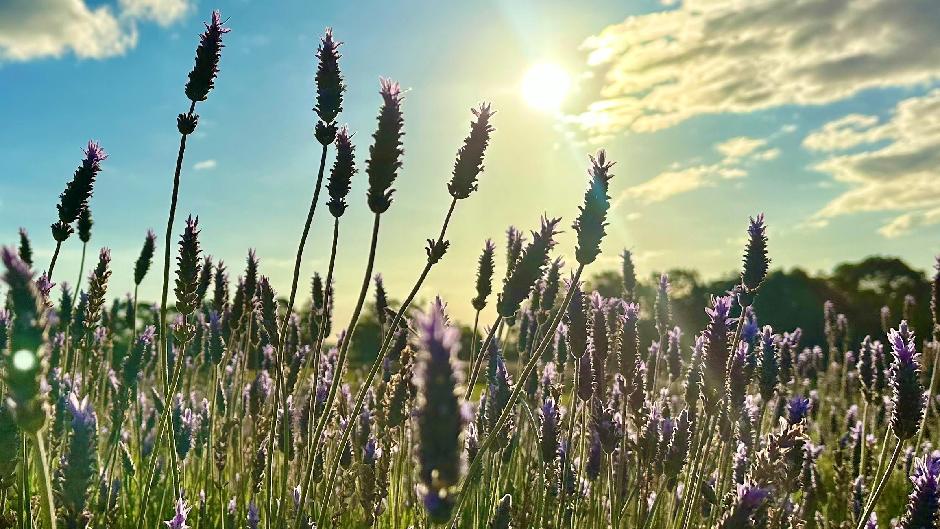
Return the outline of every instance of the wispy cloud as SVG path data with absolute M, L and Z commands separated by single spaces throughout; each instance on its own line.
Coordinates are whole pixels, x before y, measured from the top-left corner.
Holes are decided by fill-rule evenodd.
M 726 140 L 715 145 L 715 150 L 724 156 L 717 163 L 680 165 L 676 164 L 647 181 L 626 190 L 617 200 L 618 204 L 629 197 L 644 203 L 660 202 L 669 198 L 701 188 L 716 186 L 720 181 L 738 179 L 748 176 L 747 168 L 755 163 L 773 160 L 779 156 L 779 149 L 767 147 L 767 139 L 740 136 Z
M 815 219 L 824 222 L 834 217 L 861 212 L 890 211 L 901 213 L 878 231 L 889 238 L 899 236 L 917 227 L 940 222 L 940 122 L 933 117 L 940 115 L 940 90 L 934 90 L 922 96 L 912 97 L 899 102 L 890 118 L 883 120 L 877 117 L 853 114 L 829 123 L 805 137 L 803 144 L 809 150 L 826 153 L 828 157 L 815 165 L 815 169 L 828 174 L 846 189 L 827 204 L 815 215 Z
M 825 104 L 849 97 L 869 87 L 910 86 L 940 77 L 940 63 L 932 59 L 940 53 L 940 21 L 935 0 L 802 0 L 765 0 L 758 2 L 715 0 L 687 0 L 675 9 L 634 17 L 607 27 L 584 42 L 590 62 L 604 81 L 598 97 L 575 120 L 592 134 L 608 135 L 626 129 L 649 132 L 671 126 L 696 115 L 732 112 L 747 112 L 790 104 L 803 105 Z
M 13 61 L 24 61 L 47 57 L 58 57 L 70 53 L 81 59 L 100 59 L 121 55 L 136 46 L 138 37 L 137 22 L 154 22 L 166 26 L 182 18 L 190 9 L 189 0 L 119 0 L 116 5 L 100 5 L 93 7 L 84 0 L 10 0 L 0 2 L 0 60 Z
M 217 161 L 213 159 L 207 159 L 209 160 L 200 161 L 194 164 L 193 168 L 196 170 L 209 170 L 217 168 Z

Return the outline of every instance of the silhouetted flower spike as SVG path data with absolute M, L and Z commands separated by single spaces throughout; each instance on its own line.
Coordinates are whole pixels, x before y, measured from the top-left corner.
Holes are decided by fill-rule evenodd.
M 674 381 L 678 379 L 681 375 L 682 365 L 682 360 L 680 348 L 680 342 L 682 335 L 681 328 L 677 326 L 667 332 L 668 343 L 667 346 L 667 359 L 670 375 L 670 379 Z
M 937 256 L 935 266 L 934 265 L 935 273 L 931 285 L 931 302 L 930 304 L 935 336 L 940 336 L 940 256 Z
M 386 324 L 387 316 L 387 310 L 389 306 L 387 295 L 384 285 L 383 279 L 381 274 L 377 274 L 374 276 L 375 288 L 375 306 L 376 316 L 379 324 L 384 326 Z
M 336 157 L 332 167 L 327 186 L 330 199 L 327 204 L 332 215 L 336 218 L 340 218 L 344 213 L 347 207 L 346 198 L 350 190 L 351 180 L 357 171 L 355 164 L 355 148 L 351 141 L 352 137 L 348 131 L 348 127 L 344 126 L 338 132 L 335 139 Z
M 894 352 L 894 361 L 890 370 L 889 377 L 892 390 L 892 404 L 891 425 L 894 433 L 901 441 L 914 437 L 917 433 L 925 405 L 924 389 L 920 381 L 920 354 L 916 352 L 914 337 L 906 321 L 902 321 L 897 330 L 892 329 L 888 337 Z
M 213 308 L 220 313 L 225 310 L 229 303 L 228 276 L 224 262 L 220 259 L 215 267 L 213 279 Z
M 566 310 L 565 323 L 568 326 L 567 337 L 569 352 L 576 358 L 580 358 L 586 353 L 588 338 L 588 324 L 584 292 L 580 289 L 580 283 L 572 283 L 568 280 L 568 288 L 573 290 L 570 302 Z
M 550 219 L 543 216 L 541 228 L 538 232 L 532 232 L 533 240 L 529 243 L 516 265 L 512 274 L 504 284 L 502 293 L 497 304 L 498 313 L 505 318 L 513 317 L 518 310 L 522 302 L 528 297 L 531 290 L 542 275 L 544 268 L 547 264 L 550 250 L 554 247 L 555 243 L 554 237 L 557 233 L 556 228 L 561 218 Z
M 706 335 L 703 333 L 696 336 L 689 362 L 685 384 L 685 401 L 693 420 L 696 415 L 696 411 L 699 399 L 701 398 L 703 382 L 703 363 L 705 351 Z
M 338 63 L 341 56 L 338 49 L 342 43 L 334 40 L 332 28 L 327 28 L 318 48 L 317 55 L 319 61 L 316 74 L 317 99 L 314 111 L 325 126 L 333 124 L 342 110 L 343 96 L 346 87 L 341 74 Z M 319 127 L 317 138 L 323 145 L 327 145 L 334 140 L 328 135 L 321 137 Z
M 489 522 L 488 529 L 513 529 L 511 516 L 512 506 L 512 498 L 510 494 L 505 494 L 499 502 L 494 513 L 492 520 Z
M 858 376 L 861 387 L 862 394 L 866 401 L 870 403 L 874 402 L 874 397 L 876 389 L 876 377 L 875 354 L 870 336 L 866 335 L 859 347 L 857 363 Z
M 260 302 L 259 308 L 261 319 L 264 329 L 275 348 L 279 347 L 280 341 L 278 319 L 278 303 L 275 291 L 271 285 L 269 279 L 265 276 L 260 276 L 258 283 L 258 297 Z
M 33 264 L 32 257 L 33 253 L 31 243 L 27 232 L 25 228 L 20 228 L 19 231 L 20 246 L 19 244 L 18 254 L 20 258 L 28 267 L 32 268 Z
M 768 271 L 770 260 L 767 254 L 767 246 L 766 227 L 764 223 L 764 216 L 762 212 L 756 218 L 752 217 L 748 228 L 749 237 L 743 260 L 743 268 L 741 276 L 742 284 L 748 292 L 756 291 L 766 276 Z
M 553 310 L 558 296 L 561 280 L 561 271 L 564 266 L 564 262 L 561 257 L 557 257 L 550 265 L 545 277 L 543 290 L 541 294 L 541 308 L 542 312 L 547 313 Z
M 589 173 L 591 179 L 584 198 L 584 203 L 580 208 L 580 214 L 572 226 L 577 233 L 576 257 L 580 265 L 586 265 L 594 262 L 600 251 L 600 244 L 605 234 L 606 220 L 607 213 L 610 207 L 609 182 L 613 175 L 608 172 L 615 163 L 607 161 L 605 150 L 599 150 L 595 156 L 591 156 L 591 166 Z
M 76 170 L 71 181 L 67 185 L 65 189 L 60 195 L 60 200 L 57 206 L 59 220 L 52 227 L 52 232 L 55 240 L 59 242 L 65 241 L 73 231 L 71 224 L 78 220 L 81 213 L 87 206 L 92 194 L 96 177 L 101 170 L 101 162 L 107 158 L 105 151 L 95 141 L 89 141 L 87 147 L 84 151 L 85 156 L 81 164 Z
M 72 430 L 67 449 L 62 457 L 58 473 L 59 496 L 67 527 L 84 527 L 90 515 L 86 510 L 86 503 L 90 488 L 98 476 L 97 453 L 97 417 L 87 396 L 80 400 L 75 393 L 71 393 L 68 398 L 67 407 L 72 417 L 71 424 Z
M 82 209 L 77 222 L 77 228 L 79 240 L 84 243 L 88 243 L 91 238 L 91 231 L 93 223 L 90 206 L 86 205 L 86 207 Z
M 130 350 L 130 354 L 125 358 L 122 370 L 123 378 L 123 382 L 131 395 L 136 394 L 141 372 L 145 361 L 150 355 L 150 351 L 153 346 L 156 332 L 155 326 L 149 324 L 134 341 L 133 345 Z
M 761 396 L 764 402 L 769 402 L 776 392 L 779 373 L 779 366 L 776 343 L 779 341 L 780 337 L 774 334 L 770 326 L 765 326 L 761 332 L 758 346 L 760 350 L 759 365 L 759 387 Z
M 660 276 L 655 303 L 655 322 L 657 331 L 660 336 L 665 336 L 671 323 L 671 313 L 669 297 L 670 286 L 667 274 L 664 273 Z
M 222 330 L 221 320 L 218 311 L 214 310 L 209 313 L 209 339 L 207 351 L 209 362 L 215 365 L 220 365 L 224 356 L 225 346 Z
M 212 281 L 213 266 L 212 257 L 208 255 L 203 258 L 200 273 L 198 278 L 196 294 L 197 306 L 201 305 L 205 298 L 207 292 Z
M 680 413 L 676 422 L 673 436 L 668 448 L 664 468 L 666 476 L 672 480 L 676 480 L 681 472 L 689 455 L 692 433 L 688 408 L 684 408 Z
M 911 478 L 913 488 L 909 496 L 906 510 L 897 527 L 901 529 L 919 529 L 936 528 L 938 524 L 938 513 L 940 513 L 940 469 L 940 453 L 935 452 L 917 460 Z
M 139 256 L 136 262 L 134 270 L 134 279 L 135 285 L 140 285 L 148 272 L 152 263 L 155 247 L 156 236 L 153 230 L 148 230 Z
M 189 74 L 185 89 L 186 96 L 193 102 L 205 101 L 209 92 L 214 86 L 215 79 L 219 71 L 219 63 L 223 46 L 221 37 L 231 30 L 223 26 L 220 12 L 217 10 L 212 13 L 210 23 L 205 24 L 206 30 L 200 35 L 200 42 L 196 51 L 195 63 L 193 69 Z
M 550 397 L 546 399 L 541 407 L 541 430 L 539 434 L 540 449 L 542 453 L 542 457 L 546 464 L 551 464 L 558 456 L 559 444 L 560 442 L 561 412 L 553 397 Z
M 513 387 L 512 380 L 496 339 L 490 341 L 488 355 L 489 360 L 487 376 L 488 382 L 486 396 L 486 407 L 485 411 L 486 429 L 489 435 L 494 435 L 493 429 L 508 403 Z M 499 432 L 497 439 L 508 441 L 513 427 L 511 415 L 503 432 Z M 505 446 L 504 442 L 500 445 Z
M 507 235 L 506 272 L 505 278 L 507 281 L 512 274 L 518 261 L 522 254 L 523 245 L 526 240 L 522 232 L 511 225 L 507 230 L 506 235 Z
M 179 243 L 180 251 L 177 261 L 178 265 L 174 291 L 177 299 L 176 309 L 184 318 L 190 315 L 196 310 L 198 301 L 197 297 L 198 279 L 201 267 L 199 256 L 201 252 L 198 237 L 199 233 L 198 224 L 198 217 L 189 216 L 186 221 L 186 226 Z
M 711 308 L 705 309 L 710 321 L 705 331 L 704 370 L 704 375 L 706 404 L 714 404 L 725 386 L 726 374 L 726 368 L 730 352 L 728 335 L 731 321 L 730 314 L 733 298 L 729 296 L 713 298 Z
M 625 249 L 621 254 L 622 266 L 622 274 L 623 296 L 626 301 L 631 302 L 635 300 L 637 279 L 631 251 Z
M 495 245 L 491 239 L 487 239 L 478 262 L 478 267 L 476 283 L 476 290 L 477 294 L 472 301 L 472 305 L 476 311 L 481 311 L 486 307 L 487 299 L 492 291 L 492 280 L 494 271 L 495 263 L 494 259 Z
M 374 143 L 370 148 L 366 171 L 368 175 L 369 185 L 367 194 L 369 207 L 372 212 L 378 214 L 384 213 L 391 206 L 393 190 L 392 186 L 402 165 L 401 159 L 402 153 L 403 119 L 401 107 L 402 95 L 399 84 L 388 79 L 382 78 L 380 93 L 384 101 L 378 116 L 378 127 L 373 135 Z
M 459 200 L 466 198 L 477 189 L 477 179 L 483 168 L 483 158 L 493 130 L 490 120 L 494 113 L 488 103 L 483 103 L 477 108 L 471 110 L 476 118 L 471 124 L 470 134 L 465 138 L 463 146 L 458 150 L 453 172 L 453 176 L 448 185 L 448 189 L 452 197 Z
M 442 313 L 433 307 L 418 320 L 421 347 L 425 352 L 418 419 L 419 440 L 418 449 L 419 474 L 424 486 L 424 503 L 431 519 L 437 523 L 448 520 L 454 505 L 454 490 L 460 479 L 461 452 L 460 433 L 463 427 L 459 403 L 454 391 L 457 381 L 452 359 L 459 348 L 459 330 L 446 325 Z
M 726 395 L 728 408 L 730 417 L 739 417 L 744 404 L 744 399 L 749 381 L 744 372 L 747 356 L 748 344 L 742 341 L 738 344 L 732 356 L 726 380 Z
M 97 325 L 101 319 L 102 315 L 102 309 L 106 300 L 108 281 L 111 275 L 111 271 L 109 267 L 111 259 L 110 249 L 106 248 L 101 248 L 99 255 L 99 259 L 95 269 L 89 274 L 88 281 L 88 296 L 84 314 L 84 325 L 90 329 Z

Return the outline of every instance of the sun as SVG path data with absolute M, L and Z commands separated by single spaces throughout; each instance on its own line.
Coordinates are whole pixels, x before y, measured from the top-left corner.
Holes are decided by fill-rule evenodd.
M 522 80 L 521 87 L 522 96 L 527 104 L 538 110 L 546 112 L 558 112 L 571 87 L 571 77 L 567 71 L 557 64 L 549 62 L 542 62 L 534 65 L 527 71 Z

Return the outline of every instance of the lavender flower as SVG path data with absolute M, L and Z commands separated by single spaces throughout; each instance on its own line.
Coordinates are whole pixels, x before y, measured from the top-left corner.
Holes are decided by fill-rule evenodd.
M 371 147 L 366 171 L 369 179 L 368 203 L 372 213 L 381 214 L 388 210 L 392 202 L 393 184 L 402 165 L 401 158 L 402 154 L 403 118 L 401 108 L 402 95 L 399 84 L 387 79 L 382 79 L 380 93 L 383 99 L 383 105 L 378 116 L 378 128 L 373 135 L 374 143 Z
M 624 377 L 628 385 L 632 385 L 632 374 L 635 362 L 639 354 L 639 332 L 638 328 L 639 316 L 639 304 L 628 302 L 623 304 L 623 314 L 621 317 L 621 327 L 619 353 L 620 355 L 620 372 Z
M 940 513 L 940 486 L 938 482 L 940 478 L 940 452 L 935 452 L 917 460 L 911 478 L 913 489 L 910 494 L 905 512 L 897 528 L 904 529 L 936 528 L 938 524 L 938 513 Z
M 18 257 L 31 269 L 33 265 L 32 257 L 33 253 L 32 246 L 27 231 L 23 228 L 19 228 L 19 234 L 20 244 L 18 250 Z
M 494 113 L 488 103 L 483 103 L 477 108 L 471 110 L 476 118 L 471 124 L 470 134 L 465 138 L 463 146 L 458 150 L 453 172 L 453 176 L 448 185 L 448 189 L 452 197 L 457 200 L 466 198 L 477 189 L 477 177 L 482 172 L 484 154 L 490 140 L 490 136 L 494 129 L 490 123 L 491 118 Z
M 589 344 L 588 350 L 577 360 L 578 392 L 578 397 L 584 402 L 589 401 L 594 394 L 596 381 L 593 363 L 593 347 Z
M 93 221 L 90 206 L 86 205 L 80 213 L 77 222 L 77 228 L 79 239 L 82 243 L 88 243 L 91 238 L 91 230 L 93 225 Z
M 636 295 L 636 288 L 637 282 L 635 269 L 633 261 L 632 252 L 628 250 L 624 250 L 621 255 L 622 267 L 622 273 L 623 295 L 624 299 L 628 302 L 635 301 Z
M 250 501 L 249 504 L 246 519 L 248 529 L 258 529 L 260 522 L 260 515 L 259 510 L 257 506 L 254 501 Z
M 424 500 L 425 506 L 431 519 L 439 523 L 448 520 L 454 505 L 452 490 L 460 480 L 460 448 L 459 437 L 462 427 L 462 422 L 458 400 L 455 394 L 456 376 L 452 360 L 459 347 L 459 332 L 454 328 L 445 325 L 441 312 L 432 308 L 419 319 L 421 348 L 426 352 L 423 362 L 423 374 L 421 388 L 421 403 L 418 412 L 418 449 L 419 475 L 426 490 Z
M 543 461 L 547 464 L 551 464 L 558 456 L 559 444 L 560 440 L 561 414 L 560 410 L 553 397 L 548 397 L 544 402 L 541 408 L 541 430 L 539 436 L 539 444 Z
M 696 415 L 697 406 L 702 393 L 703 375 L 703 359 L 706 340 L 705 332 L 695 337 L 695 342 L 693 346 L 686 377 L 685 386 L 685 402 L 693 419 Z
M 779 370 L 776 345 L 780 339 L 779 335 L 774 335 L 771 326 L 765 326 L 761 332 L 759 346 L 760 351 L 759 374 L 759 386 L 761 397 L 765 402 L 769 402 L 774 395 L 777 389 Z
M 743 268 L 741 276 L 742 284 L 749 293 L 757 290 L 766 276 L 768 271 L 770 260 L 767 255 L 767 246 L 766 227 L 764 223 L 764 216 L 762 212 L 756 218 L 752 217 L 748 228 L 749 237 L 743 260 Z
M 142 282 L 149 270 L 154 256 L 156 236 L 153 230 L 148 230 L 139 256 L 136 262 L 134 270 L 134 283 L 139 286 Z
M 164 522 L 169 529 L 189 529 L 190 527 L 187 523 L 187 518 L 191 508 L 183 497 L 181 495 L 176 501 L 174 511 L 174 515 L 171 519 Z
M 200 42 L 197 48 L 194 67 L 189 74 L 185 89 L 186 96 L 194 103 L 201 101 L 205 101 L 210 90 L 214 88 L 214 83 L 219 71 L 219 63 L 223 46 L 221 37 L 231 30 L 223 26 L 220 12 L 217 10 L 212 13 L 210 23 L 205 24 L 206 30 L 200 35 Z
M 746 483 L 737 485 L 736 495 L 732 509 L 721 521 L 718 526 L 721 529 L 728 529 L 752 527 L 752 518 L 759 509 L 768 501 L 769 495 L 769 490 L 755 486 L 749 482 L 744 482 Z
M 476 294 L 471 303 L 475 310 L 482 311 L 486 306 L 488 297 L 492 290 L 492 279 L 495 265 L 494 260 L 495 245 L 491 239 L 487 239 L 478 262 L 478 267 L 476 283 Z
M 507 244 L 506 263 L 507 263 L 505 279 L 507 280 L 511 277 L 517 263 L 522 254 L 523 245 L 526 239 L 522 232 L 511 225 L 507 230 Z
M 705 337 L 704 362 L 704 393 L 706 405 L 715 406 L 726 383 L 726 367 L 729 357 L 729 350 L 728 337 L 731 320 L 729 316 L 733 298 L 729 296 L 713 298 L 711 308 L 706 309 L 706 313 L 709 317 L 709 323 L 704 333 Z
M 935 273 L 931 283 L 931 299 L 930 306 L 932 321 L 933 319 L 935 341 L 940 335 L 940 256 L 937 256 L 935 266 L 934 265 Z
M 920 381 L 920 354 L 916 352 L 914 337 L 908 326 L 907 321 L 902 321 L 897 330 L 892 329 L 888 337 L 894 352 L 894 361 L 891 367 L 889 377 L 892 390 L 892 400 L 891 427 L 898 439 L 902 441 L 914 437 L 917 433 L 925 405 L 924 389 Z
M 579 283 L 573 284 L 569 282 L 568 288 L 573 290 L 569 304 L 566 311 L 565 319 L 565 323 L 568 329 L 567 334 L 568 349 L 575 358 L 580 359 L 585 353 L 587 349 L 588 333 L 588 323 L 584 296 Z
M 317 55 L 319 61 L 316 75 L 317 101 L 314 110 L 320 120 L 316 127 L 316 138 L 322 145 L 326 146 L 333 142 L 333 136 L 336 132 L 335 121 L 342 109 L 343 93 L 346 87 L 339 69 L 338 62 L 342 55 L 337 51 L 341 43 L 334 40 L 332 29 L 327 28 L 318 48 Z
M 198 237 L 200 232 L 198 228 L 198 217 L 189 216 L 186 221 L 186 226 L 179 243 L 180 251 L 177 260 L 177 276 L 174 290 L 177 300 L 176 309 L 184 318 L 190 315 L 196 310 L 198 301 L 197 297 L 198 279 L 201 267 L 199 256 L 201 252 Z
M 660 277 L 655 303 L 655 321 L 656 329 L 660 336 L 665 336 L 671 321 L 671 314 L 669 296 L 669 291 L 670 287 L 667 274 L 663 273 Z
M 800 396 L 796 396 L 788 400 L 787 411 L 787 420 L 790 425 L 795 425 L 806 419 L 811 407 L 810 399 Z
M 502 293 L 497 304 L 498 313 L 504 318 L 511 318 L 516 314 L 522 302 L 526 299 L 540 277 L 548 261 L 548 255 L 555 244 L 554 236 L 558 233 L 556 228 L 561 218 L 550 219 L 543 216 L 541 223 L 541 228 L 538 232 L 532 231 L 533 241 L 528 245 L 514 268 L 513 273 L 504 284 Z
M 605 150 L 599 150 L 596 155 L 590 157 L 591 167 L 588 172 L 591 178 L 584 199 L 583 205 L 579 207 L 580 214 L 573 224 L 573 229 L 577 232 L 578 240 L 576 251 L 576 257 L 580 265 L 586 265 L 592 263 L 600 252 L 600 244 L 605 234 L 606 220 L 607 213 L 610 207 L 609 182 L 613 175 L 608 172 L 615 163 L 607 161 Z
M 88 206 L 88 202 L 92 195 L 97 174 L 101 171 L 101 162 L 107 159 L 107 155 L 97 142 L 89 141 L 84 152 L 85 156 L 81 164 L 74 173 L 73 177 L 59 197 L 58 212 L 58 221 L 51 226 L 52 233 L 55 240 L 60 243 L 66 240 L 73 232 L 71 225 L 78 219 L 82 211 Z
M 682 335 L 681 328 L 677 326 L 668 332 L 667 337 L 668 341 L 667 350 L 667 362 L 670 374 L 670 378 L 673 382 L 681 376 L 682 364 L 682 360 L 680 350 L 680 342 Z
M 488 382 L 486 398 L 485 418 L 489 435 L 496 435 L 500 446 L 505 447 L 505 443 L 508 439 L 513 428 L 511 415 L 505 425 L 505 432 L 497 432 L 493 430 L 506 407 L 513 389 L 511 377 L 507 369 L 496 339 L 490 342 L 488 354 L 489 361 L 488 368 Z
M 86 525 L 82 520 L 87 520 L 90 515 L 86 510 L 86 502 L 89 495 L 88 491 L 98 477 L 97 454 L 97 418 L 87 396 L 80 400 L 75 393 L 70 393 L 68 401 L 68 409 L 72 417 L 71 425 L 72 431 L 66 452 L 63 454 L 58 472 L 58 489 L 66 526 L 75 527 L 82 527 Z
M 327 187 L 330 198 L 327 204 L 332 215 L 338 219 L 343 215 L 347 207 L 346 197 L 350 191 L 351 181 L 357 170 L 355 166 L 355 148 L 352 142 L 348 129 L 345 125 L 338 132 L 335 139 L 336 157 L 332 167 Z

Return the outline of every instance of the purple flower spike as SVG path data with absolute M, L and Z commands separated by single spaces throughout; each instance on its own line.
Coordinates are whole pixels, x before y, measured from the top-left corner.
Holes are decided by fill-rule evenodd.
M 797 396 L 789 399 L 787 407 L 788 421 L 791 425 L 795 425 L 807 417 L 811 405 L 809 399 L 801 396 Z
M 892 391 L 892 408 L 891 425 L 893 431 L 900 441 L 914 437 L 917 433 L 925 406 L 924 389 L 920 381 L 920 354 L 916 352 L 914 337 L 906 321 L 902 321 L 897 330 L 891 330 L 888 335 L 889 341 L 894 351 L 894 361 L 890 369 L 889 378 Z
M 187 523 L 187 517 L 191 509 L 187 504 L 186 500 L 182 496 L 176 500 L 174 515 L 171 519 L 164 522 L 169 529 L 189 529 L 190 526 Z

